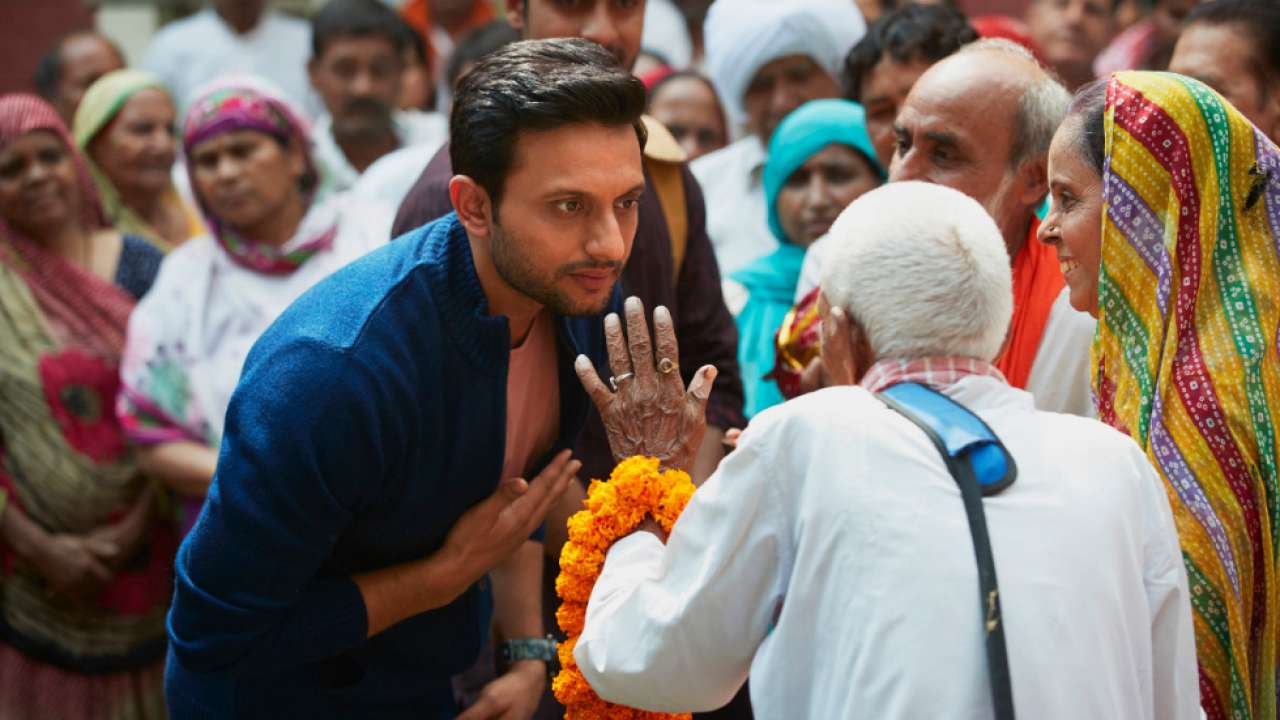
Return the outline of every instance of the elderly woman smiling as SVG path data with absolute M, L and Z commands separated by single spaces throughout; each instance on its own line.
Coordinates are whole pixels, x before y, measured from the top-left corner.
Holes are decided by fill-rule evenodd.
M 119 70 L 104 75 L 88 89 L 76 113 L 73 130 L 76 142 L 88 156 L 93 177 L 109 221 L 119 231 L 138 235 L 165 251 L 204 231 L 198 214 L 181 199 L 172 182 L 172 172 L 176 151 L 174 102 L 158 77 L 138 70 Z
M 163 716 L 164 616 L 169 602 L 172 560 L 176 545 L 172 523 L 154 509 L 152 485 L 142 474 L 112 410 L 127 319 L 137 300 L 151 285 L 162 255 L 143 240 L 107 228 L 87 168 L 54 107 L 31 95 L 0 95 L 0 717 L 115 718 L 126 720 Z
M 780 402 L 784 399 L 773 380 L 765 377 L 774 365 L 774 337 L 791 306 L 806 250 L 814 241 L 825 235 L 844 208 L 864 193 L 882 184 L 886 171 L 879 165 L 866 128 L 862 106 L 845 100 L 818 100 L 805 104 L 782 121 L 772 138 L 763 177 L 770 229 L 781 244 L 773 253 L 762 257 L 731 275 L 726 284 L 726 297 L 732 309 L 736 304 L 742 308 L 736 313 L 739 332 L 738 358 L 743 374 L 747 417 Z
M 1280 624 L 1276 530 L 1280 520 L 1276 438 L 1280 420 L 1280 268 L 1276 238 L 1280 228 L 1280 150 L 1219 94 L 1193 79 L 1166 73 L 1121 73 L 1083 88 L 1053 141 L 1048 159 L 1052 209 L 1040 228 L 1040 239 L 1056 247 L 1074 307 L 1099 318 L 1093 349 L 1093 383 L 1101 419 L 1133 436 L 1167 484 L 1190 582 L 1203 708 L 1209 718 L 1276 718 Z

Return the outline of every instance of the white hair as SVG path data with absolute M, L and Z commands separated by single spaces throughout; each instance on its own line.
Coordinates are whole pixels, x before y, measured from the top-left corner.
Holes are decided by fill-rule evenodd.
M 830 231 L 831 250 L 825 261 L 821 289 L 832 307 L 841 306 L 865 333 L 876 359 L 905 359 L 934 356 L 959 356 L 991 361 L 1000 353 L 1012 315 L 1012 276 L 1009 257 L 1001 232 L 982 206 L 968 196 L 947 187 L 920 182 L 896 182 L 865 193 L 842 212 Z

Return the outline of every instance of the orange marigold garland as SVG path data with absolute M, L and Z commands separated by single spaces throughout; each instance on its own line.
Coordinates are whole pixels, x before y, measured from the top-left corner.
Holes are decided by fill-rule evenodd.
M 606 702 L 599 698 L 581 673 L 573 657 L 573 651 L 585 621 L 586 605 L 604 563 L 605 554 L 614 542 L 635 530 L 647 516 L 652 516 L 668 534 L 696 489 L 688 475 L 681 471 L 660 472 L 658 459 L 637 456 L 625 460 L 617 466 L 607 482 L 592 480 L 584 508 L 568 520 L 568 540 L 562 549 L 556 591 L 562 602 L 556 614 L 558 624 L 568 637 L 559 647 L 558 653 L 561 669 L 553 681 L 553 691 L 557 700 L 566 707 L 565 720 L 637 720 L 688 719 L 692 715 L 648 712 Z

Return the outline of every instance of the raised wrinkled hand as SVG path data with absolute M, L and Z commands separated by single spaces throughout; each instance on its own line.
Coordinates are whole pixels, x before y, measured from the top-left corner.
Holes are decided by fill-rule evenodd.
M 584 387 L 599 411 L 616 461 L 635 455 L 657 457 L 664 467 L 689 471 L 706 428 L 705 408 L 717 370 L 709 364 L 700 368 L 686 389 L 679 370 L 679 352 L 671 315 L 665 307 L 656 308 L 653 315 L 656 340 L 656 355 L 645 320 L 643 303 L 633 296 L 625 302 L 626 334 L 624 339 L 621 321 L 612 313 L 605 318 L 605 334 L 612 376 L 610 386 L 601 380 L 588 358 L 580 355 L 575 364 L 575 369 Z

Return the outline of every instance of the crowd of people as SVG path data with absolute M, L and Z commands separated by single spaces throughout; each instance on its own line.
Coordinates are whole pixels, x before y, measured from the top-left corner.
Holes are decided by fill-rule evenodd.
M 305 20 L 255 0 L 210 0 L 208 7 L 159 29 L 136 68 L 108 37 L 84 30 L 61 37 L 33 71 L 33 93 L 0 94 L 0 718 L 402 717 L 524 720 L 566 716 L 548 687 L 557 663 L 573 662 L 601 698 L 636 708 L 708 718 L 1012 717 L 984 660 L 994 621 L 1006 636 L 1012 704 L 1023 717 L 1266 719 L 1280 706 L 1280 7 L 1274 0 L 1027 0 L 1025 16 L 966 16 L 954 3 L 892 0 L 326 0 Z M 605 549 L 577 644 L 556 649 L 556 572 L 589 483 L 636 454 L 688 473 L 700 488 L 669 535 L 650 522 Z M 981 502 L 1001 583 L 997 615 L 972 607 L 981 579 L 951 463 L 880 394 L 906 382 L 929 386 L 977 416 L 1008 454 L 1012 484 Z

